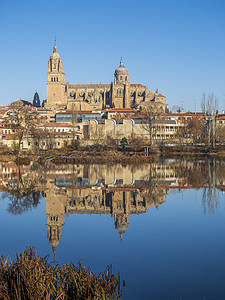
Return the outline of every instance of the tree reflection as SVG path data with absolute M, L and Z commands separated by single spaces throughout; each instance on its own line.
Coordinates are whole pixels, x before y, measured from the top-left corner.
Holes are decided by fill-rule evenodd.
M 30 194 L 27 194 L 22 197 L 21 197 L 18 195 L 7 194 L 7 198 L 9 199 L 9 202 L 7 211 L 15 215 L 22 214 L 30 210 L 35 207 L 37 207 L 40 202 L 40 197 L 41 195 L 39 191 L 35 191 Z
M 216 186 L 216 172 L 217 168 L 216 165 L 216 161 L 214 157 L 211 161 L 209 159 L 208 162 L 208 166 L 206 180 L 206 184 L 204 188 L 203 187 L 202 202 L 204 210 L 204 213 L 206 213 L 208 207 L 208 211 L 213 214 L 215 210 L 218 206 L 219 202 L 218 192 Z
M 33 208 L 37 207 L 40 202 L 41 193 L 38 189 L 38 184 L 45 182 L 45 178 L 37 173 L 28 173 L 23 176 L 21 174 L 21 169 L 19 165 L 18 170 L 18 176 L 15 176 L 7 182 L 3 189 L 3 198 L 8 198 L 8 207 L 7 211 L 15 215 L 22 214 L 27 211 L 31 210 Z

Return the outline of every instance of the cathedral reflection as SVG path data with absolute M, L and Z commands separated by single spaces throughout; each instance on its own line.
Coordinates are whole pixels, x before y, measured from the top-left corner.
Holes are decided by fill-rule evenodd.
M 51 244 L 54 254 L 62 237 L 65 215 L 80 214 L 106 214 L 111 216 L 114 220 L 115 229 L 118 231 L 121 241 L 129 227 L 131 215 L 138 214 L 148 213 L 150 207 L 158 209 L 166 200 L 166 196 L 170 189 L 203 188 L 203 205 L 205 211 L 207 204 L 206 189 L 214 191 L 217 187 L 225 191 L 225 169 L 223 163 L 214 161 L 193 161 L 167 160 L 154 163 L 137 166 L 131 165 L 127 166 L 119 165 L 105 166 L 107 165 L 54 165 L 48 161 L 45 166 L 39 166 L 35 161 L 27 166 L 18 166 L 14 163 L 8 162 L 0 163 L 0 189 L 8 195 L 10 202 L 8 211 L 13 214 L 22 213 L 33 206 L 37 206 L 41 195 L 46 197 L 47 235 L 48 239 Z M 216 205 L 218 200 L 211 192 L 208 205 L 211 210 Z
M 47 228 L 48 238 L 52 245 L 54 253 L 62 235 L 62 228 L 64 224 L 64 215 L 77 214 L 106 214 L 111 215 L 114 219 L 115 227 L 119 234 L 121 241 L 129 225 L 129 219 L 131 214 L 138 214 L 147 213 L 150 207 L 157 207 L 166 201 L 166 195 L 168 192 L 168 187 L 164 187 L 155 185 L 149 185 L 149 168 L 147 167 L 140 170 L 135 168 L 119 166 L 110 167 L 102 166 L 73 166 L 72 174 L 52 174 L 48 179 L 46 194 Z

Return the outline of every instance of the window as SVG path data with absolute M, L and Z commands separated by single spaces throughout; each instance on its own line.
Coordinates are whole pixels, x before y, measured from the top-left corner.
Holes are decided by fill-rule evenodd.
M 57 83 L 58 81 L 58 76 L 57 78 Z
M 125 76 L 125 81 L 127 81 L 127 76 Z
M 5 140 L 6 137 L 4 136 L 2 136 L 2 140 Z
M 30 142 L 28 142 L 28 146 L 30 146 Z
M 45 142 L 42 143 L 44 147 L 45 143 Z
M 60 145 L 60 142 L 58 142 L 58 145 Z
M 120 76 L 120 80 L 122 81 L 122 76 Z
M 53 82 L 53 78 L 51 78 L 52 83 Z

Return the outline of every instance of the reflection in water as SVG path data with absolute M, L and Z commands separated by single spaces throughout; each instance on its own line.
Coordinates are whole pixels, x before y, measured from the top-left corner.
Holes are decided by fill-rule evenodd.
M 131 166 L 115 165 L 111 166 L 101 165 L 54 165 L 48 161 L 45 166 L 39 166 L 36 162 L 32 162 L 29 166 L 18 166 L 12 162 L 0 163 L 0 187 L 9 200 L 8 208 L 8 212 L 15 214 L 20 214 L 38 205 L 41 196 L 46 197 L 47 231 L 48 240 L 51 243 L 54 254 L 61 239 L 64 223 L 64 216 L 71 214 L 110 214 L 114 219 L 115 227 L 119 234 L 121 241 L 128 228 L 130 215 L 147 213 L 152 206 L 157 208 L 166 201 L 166 196 L 171 189 L 203 188 L 202 202 L 204 211 L 208 210 L 212 213 L 217 206 L 219 201 L 217 193 L 217 189 L 225 190 L 225 172 L 224 163 L 214 159 L 201 161 L 175 160 L 159 161 L 155 163 L 136 166 Z

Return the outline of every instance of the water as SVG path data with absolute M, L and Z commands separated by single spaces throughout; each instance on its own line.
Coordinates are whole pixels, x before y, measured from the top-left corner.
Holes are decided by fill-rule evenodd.
M 34 246 L 40 255 L 50 255 L 51 261 L 68 262 L 77 263 L 80 259 L 82 264 L 98 272 L 105 269 L 106 265 L 112 265 L 113 272 L 120 272 L 124 299 L 225 299 L 225 194 L 225 173 L 224 162 L 215 160 L 185 161 L 175 160 L 159 161 L 150 165 L 130 166 L 115 165 L 111 166 L 86 166 L 78 165 L 56 166 L 49 162 L 43 168 L 34 163 L 19 167 L 9 162 L 0 164 L 0 187 L 1 191 L 0 208 L 0 253 L 5 256 L 15 257 L 15 253 L 23 251 L 28 246 Z

